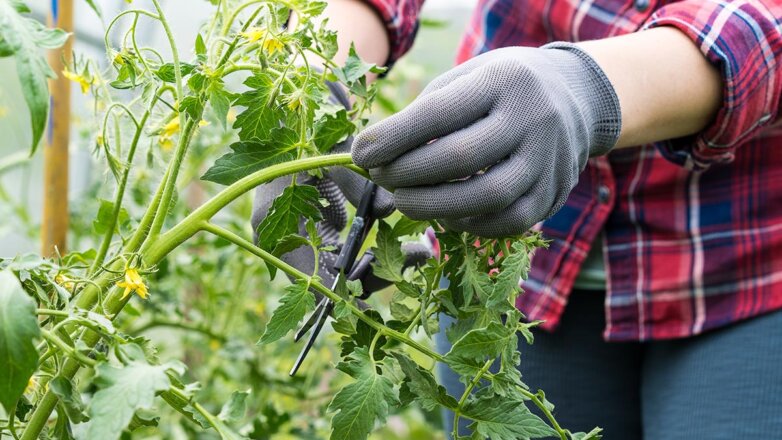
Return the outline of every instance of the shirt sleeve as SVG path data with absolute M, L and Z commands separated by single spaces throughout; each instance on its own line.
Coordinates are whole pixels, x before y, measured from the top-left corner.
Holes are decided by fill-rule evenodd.
M 782 87 L 782 36 L 780 26 L 782 19 L 782 2 L 774 0 L 685 0 L 666 5 L 656 11 L 644 25 L 644 29 L 665 26 L 676 27 L 692 39 L 709 61 L 720 69 L 723 80 L 723 103 L 714 120 L 701 132 L 691 137 L 664 142 L 660 146 L 662 152 L 668 159 L 692 169 L 704 169 L 715 163 L 728 162 L 733 159 L 735 149 L 758 134 L 760 130 L 777 120 L 780 106 L 780 91 Z
M 418 29 L 419 21 L 419 14 L 425 0 L 363 0 L 368 4 L 376 11 L 385 24 L 391 46 L 389 59 L 386 64 L 389 67 L 410 49 L 414 41 Z

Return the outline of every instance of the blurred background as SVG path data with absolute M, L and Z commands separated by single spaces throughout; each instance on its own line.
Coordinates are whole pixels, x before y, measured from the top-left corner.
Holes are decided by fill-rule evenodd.
M 39 151 L 32 159 L 28 160 L 30 134 L 28 113 L 20 89 L 13 60 L 0 58 L 0 132 L 4 136 L 0 147 L 0 219 L 0 257 L 10 257 L 22 253 L 39 251 L 38 234 L 42 201 L 42 155 Z M 425 3 L 422 24 L 414 48 L 394 69 L 386 79 L 373 118 L 379 118 L 402 107 L 413 98 L 429 80 L 452 65 L 460 38 L 472 8 L 478 0 L 429 0 Z M 90 97 L 81 93 L 75 82 L 72 87 L 72 106 L 69 198 L 76 207 L 92 183 L 104 177 L 105 166 L 95 167 L 91 158 L 94 147 L 93 128 L 94 109 Z M 213 6 L 208 1 L 178 0 L 166 0 L 163 4 L 171 23 L 175 38 L 182 53 L 192 53 L 192 38 Z M 86 2 L 77 0 L 75 4 L 75 55 L 105 63 L 103 36 L 105 25 L 88 6 Z M 141 44 L 162 48 L 167 48 L 162 28 L 147 25 L 147 31 L 140 34 Z M 129 7 L 128 2 L 118 1 L 109 2 L 99 1 L 105 17 L 113 17 L 124 8 Z M 46 0 L 30 0 L 34 18 L 45 21 L 51 4 Z M 136 0 L 132 6 L 139 8 L 152 8 L 145 0 Z

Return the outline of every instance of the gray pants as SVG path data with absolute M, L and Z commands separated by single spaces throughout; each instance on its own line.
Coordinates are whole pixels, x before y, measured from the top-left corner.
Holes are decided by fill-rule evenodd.
M 604 440 L 717 440 L 782 439 L 782 312 L 776 312 L 688 339 L 645 343 L 606 343 L 600 338 L 604 326 L 603 291 L 574 291 L 571 297 L 558 330 L 552 334 L 537 330 L 534 345 L 529 346 L 520 337 L 521 367 L 523 379 L 533 390 L 542 389 L 556 406 L 555 415 L 562 426 L 574 432 L 591 430 L 595 425 L 604 428 Z M 465 389 L 454 373 L 440 364 L 439 374 L 450 394 L 458 399 Z M 449 349 L 444 335 L 437 340 L 438 350 L 444 353 Z M 452 431 L 452 415 L 449 411 L 444 417 L 447 433 Z M 469 433 L 466 427 L 471 421 L 461 419 L 460 435 Z M 444 318 L 441 325 L 451 325 Z

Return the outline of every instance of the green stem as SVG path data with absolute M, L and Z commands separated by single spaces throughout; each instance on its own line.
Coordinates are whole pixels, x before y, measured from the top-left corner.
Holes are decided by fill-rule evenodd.
M 226 340 L 225 336 L 218 334 L 212 331 L 207 327 L 189 323 L 164 319 L 156 319 L 146 323 L 143 325 L 129 332 L 131 334 L 137 334 L 142 333 L 156 327 L 167 327 L 174 328 L 201 333 L 211 338 L 223 342 Z
M 537 395 L 521 387 L 517 387 L 521 394 L 530 399 L 544 414 L 554 429 L 558 434 L 562 440 L 568 440 L 567 432 L 563 429 L 561 427 L 551 412 L 546 406 L 538 397 Z
M 53 334 L 45 330 L 41 330 L 42 337 L 51 344 L 55 346 L 70 357 L 88 366 L 93 367 L 97 364 L 97 362 L 89 358 L 72 347 Z
M 460 399 L 457 406 L 454 410 L 453 425 L 453 438 L 458 440 L 458 423 L 460 414 L 467 399 L 474 388 L 484 375 L 493 363 L 495 359 L 491 359 L 487 361 L 468 385 L 465 390 Z
M 307 281 L 317 291 L 336 303 L 343 302 L 351 313 L 377 331 L 391 338 L 401 342 L 437 361 L 444 362 L 444 357 L 402 333 L 377 322 L 363 313 L 360 309 L 350 302 L 344 301 L 341 297 L 319 282 L 264 250 L 257 247 L 247 240 L 231 232 L 213 224 L 205 222 L 201 225 L 200 229 L 214 234 L 231 242 L 257 256 L 292 277 Z
M 168 22 L 159 4 L 158 0 L 152 0 L 153 3 L 158 13 L 158 19 L 163 27 L 167 37 L 172 53 L 174 68 L 177 96 L 181 100 L 183 96 L 182 76 L 181 75 L 179 53 L 171 30 Z M 181 118 L 183 117 L 180 113 L 180 124 L 181 126 L 183 121 Z
M 194 132 L 197 126 L 197 121 L 188 118 L 183 128 L 175 154 L 169 165 L 167 178 L 160 203 L 155 214 L 147 239 L 147 243 L 151 243 L 158 235 L 171 208 L 171 204 L 179 172 L 191 139 Z
M 66 311 L 62 310 L 55 310 L 39 308 L 37 309 L 36 310 L 36 314 L 40 315 L 51 316 L 69 317 L 70 313 Z
M 97 253 L 96 257 L 87 273 L 88 276 L 96 272 L 103 263 L 111 243 L 121 210 L 125 191 L 137 147 L 146 122 L 157 100 L 157 95 L 152 100 L 149 107 L 140 120 L 136 125 L 136 130 L 129 149 L 122 177 L 116 190 L 111 220 L 104 235 Z

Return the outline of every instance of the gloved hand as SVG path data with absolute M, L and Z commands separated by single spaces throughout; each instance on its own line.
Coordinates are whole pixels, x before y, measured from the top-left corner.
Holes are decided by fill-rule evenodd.
M 554 214 L 564 203 L 590 157 L 605 154 L 616 144 L 621 126 L 621 114 L 618 99 L 608 79 L 593 59 L 579 48 L 569 43 L 554 43 L 538 48 L 514 47 L 494 50 L 470 60 L 435 79 L 412 104 L 397 114 L 366 129 L 356 137 L 352 152 L 354 163 L 369 170 L 376 183 L 393 191 L 396 208 L 414 219 L 440 219 L 446 227 L 488 237 L 522 234 L 536 223 Z

